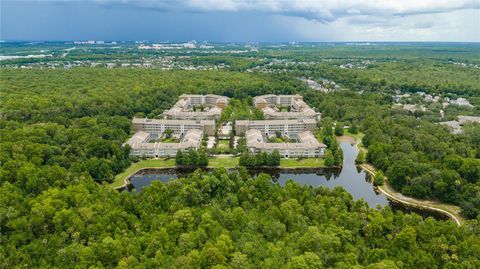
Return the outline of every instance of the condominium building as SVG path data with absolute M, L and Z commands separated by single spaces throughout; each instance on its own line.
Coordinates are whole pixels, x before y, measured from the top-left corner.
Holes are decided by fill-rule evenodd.
M 198 129 L 205 133 L 209 135 L 214 135 L 215 131 L 215 122 L 212 120 L 178 120 L 158 119 L 138 118 L 134 118 L 132 121 L 133 126 L 136 131 L 143 131 L 150 134 L 162 135 L 165 131 L 165 130 L 169 129 L 173 131 L 173 133 L 181 136 L 185 135 L 189 130 Z
M 460 124 L 471 123 L 476 123 L 474 122 L 480 123 L 480 117 L 476 116 L 458 116 L 458 121 Z
M 297 101 L 302 101 L 303 103 L 303 98 L 302 96 L 297 94 L 295 95 L 274 95 L 271 94 L 267 95 L 257 96 L 253 98 L 254 106 L 257 108 L 263 108 L 267 106 L 278 106 L 276 105 L 285 106 L 294 106 Z
M 237 135 L 242 135 L 246 133 L 246 131 L 253 129 L 258 130 L 262 133 L 262 135 L 268 136 L 275 135 L 277 131 L 280 131 L 281 135 L 290 137 L 294 138 L 300 133 L 307 131 L 313 131 L 316 126 L 316 120 L 312 119 L 301 119 L 297 120 L 258 120 L 254 121 L 246 120 L 239 120 L 235 122 L 235 128 Z
M 320 142 L 314 137 L 313 133 L 309 131 L 305 131 L 298 134 L 298 143 L 269 143 L 264 140 L 263 136 L 261 131 L 254 129 L 250 129 L 245 134 L 247 145 L 249 151 L 255 154 L 260 152 L 264 152 L 271 153 L 277 149 L 282 157 L 319 157 L 324 155 L 326 150 L 326 145 Z
M 289 111 L 291 112 L 283 111 L 278 110 L 280 109 L 269 107 L 264 107 L 266 108 L 262 109 L 265 119 L 274 119 L 278 120 L 295 119 L 313 119 L 320 120 L 321 113 L 315 111 L 311 108 L 305 108 L 304 110 L 300 111 Z
M 214 120 L 219 118 L 223 109 L 228 105 L 228 98 L 223 96 L 215 95 L 190 95 L 182 94 L 177 102 L 171 109 L 164 111 L 162 115 L 163 115 L 165 119 L 195 120 Z M 194 111 L 194 109 L 199 106 L 202 106 L 203 111 Z
M 219 106 L 221 108 L 225 108 L 228 103 L 228 97 L 217 95 L 212 94 L 202 95 L 195 95 L 181 94 L 183 95 L 179 96 L 179 101 L 183 100 L 187 103 L 187 107 L 193 107 L 199 105 Z
M 317 112 L 306 104 L 303 100 L 303 97 L 297 94 L 298 95 L 267 95 L 259 96 L 255 97 L 253 102 L 255 107 L 262 110 L 266 119 L 313 119 L 320 120 L 321 114 Z M 287 107 L 289 111 L 281 111 L 282 106 L 283 108 Z
M 186 111 L 182 108 L 174 107 L 164 112 L 163 114 L 166 119 L 181 120 L 214 120 L 219 118 L 221 114 L 222 110 L 221 108 L 217 107 L 207 108 L 203 111 Z
M 150 157 L 168 157 L 175 156 L 178 150 L 185 151 L 191 149 L 198 149 L 200 145 L 203 136 L 203 132 L 197 129 L 193 129 L 187 131 L 187 132 L 179 143 L 165 143 L 159 142 L 149 143 L 149 134 L 143 131 L 139 131 L 126 142 L 131 148 L 130 154 L 133 156 Z

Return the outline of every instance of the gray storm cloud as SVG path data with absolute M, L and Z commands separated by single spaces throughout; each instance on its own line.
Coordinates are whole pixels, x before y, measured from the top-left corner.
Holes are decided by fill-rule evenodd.
M 250 11 L 259 12 L 304 18 L 325 23 L 334 21 L 340 18 L 360 16 L 378 17 L 403 16 L 408 16 L 422 14 L 442 13 L 460 10 L 473 9 L 480 9 L 480 1 L 476 0 L 465 0 L 461 1 L 443 0 L 342 0 L 321 0 L 317 1 L 309 0 L 263 0 L 259 1 L 247 0 L 180 0 L 178 1 L 168 0 L 93 0 L 94 2 L 107 6 L 130 6 L 138 8 L 152 9 L 164 11 L 197 12 L 233 12 Z

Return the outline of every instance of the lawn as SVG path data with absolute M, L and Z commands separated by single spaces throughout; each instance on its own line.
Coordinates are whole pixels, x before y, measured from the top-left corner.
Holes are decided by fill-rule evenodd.
M 231 150 L 229 146 L 229 140 L 219 140 L 214 152 L 216 153 L 214 154 L 230 154 L 231 152 Z
M 324 159 L 322 158 L 308 158 L 298 159 L 292 158 L 288 159 L 282 158 L 280 161 L 280 167 L 283 168 L 311 168 L 324 167 Z
M 350 133 L 348 129 L 345 129 L 344 131 L 344 135 L 346 136 L 350 136 L 355 138 L 361 141 L 362 139 L 365 135 L 364 133 L 360 132 L 359 132 L 356 134 L 354 134 Z
M 124 183 L 125 178 L 139 170 L 145 168 L 162 168 L 175 167 L 175 158 L 168 158 L 166 159 L 149 159 L 143 160 L 133 164 L 129 167 L 123 172 L 117 175 L 116 176 L 113 182 L 108 185 L 113 188 L 118 187 L 123 185 Z
M 218 143 L 217 147 L 222 148 L 229 148 L 229 140 L 219 140 Z
M 271 143 L 295 143 L 298 142 L 294 139 L 290 139 L 286 137 L 280 137 L 280 138 L 275 136 L 273 137 L 268 138 L 268 142 Z
M 169 137 L 171 138 L 165 138 L 160 142 L 167 143 L 179 143 L 180 141 L 180 139 L 173 137 Z
M 229 168 L 233 168 L 239 165 L 239 157 L 235 157 L 227 156 L 225 157 L 210 157 L 208 167 L 211 168 L 222 168 L 220 167 Z

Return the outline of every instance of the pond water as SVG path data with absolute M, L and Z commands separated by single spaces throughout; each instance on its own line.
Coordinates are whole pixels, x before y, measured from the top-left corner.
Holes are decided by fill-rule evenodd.
M 390 206 L 396 210 L 401 210 L 407 212 L 414 212 L 425 217 L 432 216 L 438 219 L 448 219 L 444 215 L 434 212 L 408 207 L 390 200 L 384 195 L 375 190 L 371 181 L 371 176 L 363 170 L 355 165 L 355 159 L 358 152 L 358 148 L 349 142 L 341 142 L 340 145 L 344 153 L 343 167 L 340 169 L 304 169 L 300 170 L 276 169 L 251 170 L 250 172 L 254 177 L 260 173 L 267 173 L 271 176 L 273 181 L 278 183 L 283 186 L 290 179 L 303 185 L 307 185 L 315 187 L 324 186 L 329 188 L 333 188 L 338 186 L 342 187 L 350 193 L 355 200 L 363 199 L 368 203 L 370 207 L 374 208 L 378 205 L 383 206 Z M 164 169 L 160 170 L 144 170 L 134 175 L 130 179 L 133 188 L 140 192 L 143 187 L 150 185 L 152 181 L 159 180 L 163 182 L 185 176 L 192 171 L 188 171 L 177 169 Z

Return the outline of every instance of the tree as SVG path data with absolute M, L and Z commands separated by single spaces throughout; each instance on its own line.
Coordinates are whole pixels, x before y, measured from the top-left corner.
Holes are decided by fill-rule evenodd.
M 471 183 L 476 183 L 480 182 L 480 160 L 478 159 L 477 159 L 468 158 L 464 160 L 462 165 L 459 170 L 460 174 L 468 181 Z
M 311 252 L 306 252 L 303 254 L 298 256 L 292 257 L 292 258 L 287 265 L 286 268 L 291 269 L 319 269 L 324 268 L 323 264 L 320 258 L 315 253 Z
M 271 164 L 268 165 L 275 166 L 279 166 L 280 164 L 281 156 L 278 150 L 274 150 L 270 156 L 271 156 Z
M 384 184 L 384 172 L 383 174 L 382 170 L 380 170 L 376 172 L 374 178 L 374 186 L 379 186 Z
M 334 136 L 333 135 L 333 122 L 330 117 L 329 119 L 328 117 L 326 118 L 324 118 L 321 123 L 322 127 L 322 132 L 324 137 Z
M 349 127 L 349 132 L 352 134 L 358 134 L 359 128 L 357 124 L 358 123 L 352 122 Z
M 175 156 L 175 161 L 176 165 L 184 165 L 185 163 L 185 161 L 183 153 L 181 150 L 177 150 L 176 157 Z
M 209 159 L 207 153 L 203 150 L 202 149 L 199 153 L 196 165 L 198 166 L 202 166 L 204 167 L 208 166 Z
M 172 134 L 173 134 L 173 130 L 172 130 L 168 128 L 166 130 L 165 128 L 164 135 L 166 138 L 171 138 Z
M 333 151 L 334 161 L 334 165 L 337 166 L 342 166 L 343 164 L 343 150 L 339 147 L 338 146 L 334 152 Z
M 327 150 L 325 156 L 325 163 L 324 161 L 325 166 L 329 167 L 333 166 L 335 162 L 334 157 L 331 151 L 329 150 Z
M 365 163 L 366 159 L 366 156 L 363 150 L 360 149 L 356 158 L 355 161 L 356 164 L 361 164 Z
M 234 144 L 235 140 L 234 132 L 232 131 L 230 131 L 229 136 L 229 148 L 232 149 L 234 148 Z
M 343 122 L 337 122 L 335 126 L 335 128 L 334 132 L 336 136 L 343 136 L 344 132 L 344 126 Z

